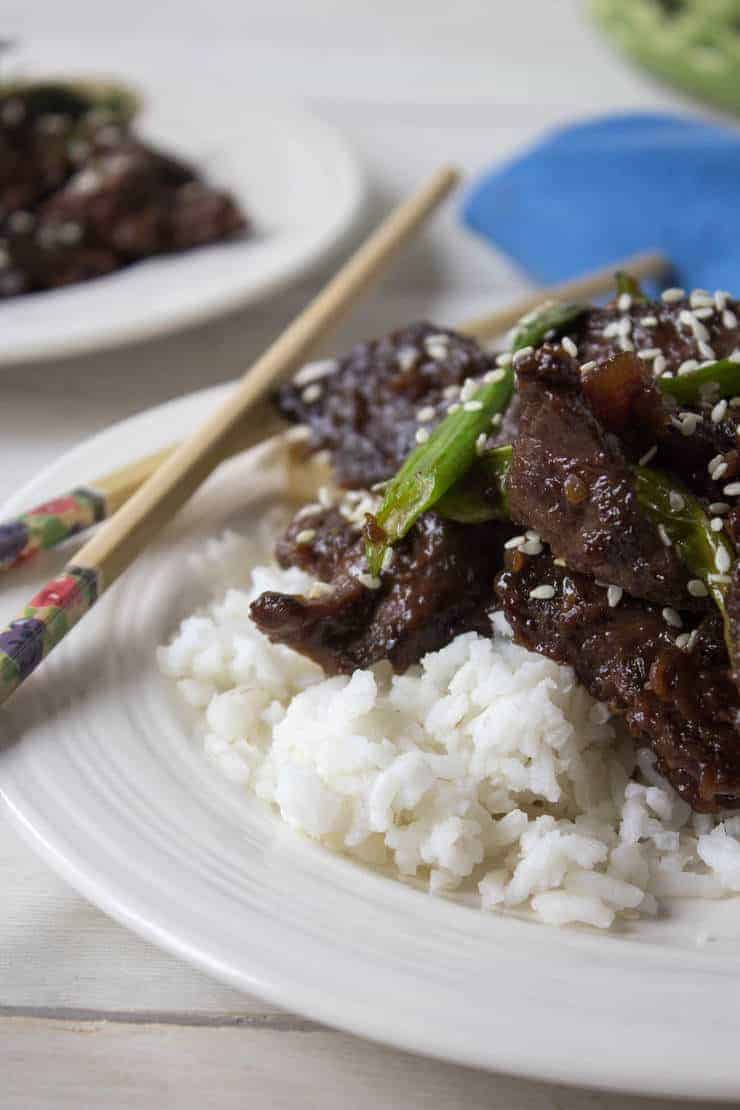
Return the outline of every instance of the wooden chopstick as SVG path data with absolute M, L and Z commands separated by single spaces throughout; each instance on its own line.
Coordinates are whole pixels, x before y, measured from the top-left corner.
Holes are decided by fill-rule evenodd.
M 113 515 L 176 450 L 174 445 L 126 465 L 118 470 L 41 505 L 14 520 L 0 525 L 0 571 L 23 564 L 41 549 L 55 546 L 68 538 Z M 670 267 L 668 259 L 657 251 L 638 254 L 569 282 L 530 294 L 495 312 L 463 323 L 458 330 L 481 340 L 494 339 L 515 324 L 520 317 L 547 298 L 566 300 L 589 299 L 606 293 L 613 287 L 615 270 L 626 270 L 639 280 L 662 277 Z M 269 403 L 263 402 L 235 432 L 232 442 L 233 454 L 246 450 L 286 427 Z
M 280 376 L 298 367 L 308 353 L 351 306 L 385 264 L 389 262 L 458 181 L 458 172 L 446 166 L 388 217 L 342 267 L 319 295 L 303 310 L 245 374 L 232 393 L 192 436 L 179 445 L 78 553 L 59 578 L 51 582 L 33 598 L 20 617 L 0 633 L 0 704 L 5 701 L 138 555 L 223 459 L 234 453 L 248 413 Z

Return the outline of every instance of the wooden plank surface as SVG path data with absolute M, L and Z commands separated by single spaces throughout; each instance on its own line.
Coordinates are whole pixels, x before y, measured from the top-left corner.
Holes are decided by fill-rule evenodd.
M 176 1107 L 180 1110 L 242 1110 L 246 1106 L 268 1110 L 293 1110 L 296 1106 L 338 1110 L 367 1106 L 397 1110 L 506 1110 L 526 1106 L 528 1110 L 670 1110 L 675 1101 L 601 1095 L 491 1075 L 395 1052 L 308 1024 L 300 1029 L 280 1020 L 248 1021 L 238 1024 L 158 1024 L 34 1018 L 0 1019 L 3 1067 L 2 1110 L 77 1110 L 105 1105 L 106 1110 L 128 1110 L 132 1107 Z
M 372 193 L 365 225 L 442 159 L 452 159 L 472 174 L 529 142 L 545 127 L 598 111 L 675 106 L 679 100 L 623 65 L 582 21 L 580 0 L 531 0 L 527 2 L 396 0 L 221 0 L 217 5 L 181 0 L 176 7 L 135 0 L 117 6 L 74 0 L 58 4 L 3 0 L 3 36 L 21 40 L 39 63 L 57 71 L 94 63 L 99 72 L 120 72 L 157 96 L 174 96 L 173 111 L 208 114 L 226 97 L 300 99 L 345 133 L 367 167 Z M 631 1110 L 672 1105 L 570 1090 L 478 1073 L 412 1057 L 325 1030 L 216 983 L 117 926 L 40 864 L 0 811 L 0 870 L 4 879 L 0 923 L 0 1104 L 3 1110 L 61 1108 L 260 1107 L 291 1110 L 301 1107 L 498 1108 L 505 1110 Z M 0 499 L 80 439 L 129 414 L 194 389 L 230 378 L 256 355 L 319 286 L 329 269 L 324 267 L 299 286 L 257 307 L 173 336 L 104 354 L 1 370 L 0 438 L 3 448 Z M 424 315 L 444 323 L 484 312 L 527 288 L 514 267 L 460 229 L 453 205 L 340 332 L 337 349 Z

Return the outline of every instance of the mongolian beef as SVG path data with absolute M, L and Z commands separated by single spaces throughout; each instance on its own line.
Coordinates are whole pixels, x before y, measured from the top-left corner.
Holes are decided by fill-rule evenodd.
M 43 84 L 0 89 L 0 298 L 61 286 L 99 276 L 150 256 L 220 240 L 245 230 L 247 223 L 233 197 L 203 182 L 193 167 L 142 143 L 131 130 L 132 102 L 122 93 L 86 89 L 71 85 Z
M 587 690 L 623 719 L 639 745 L 653 748 L 658 768 L 696 811 L 711 812 L 740 805 L 739 692 L 740 576 L 734 548 L 740 537 L 740 327 L 737 303 L 721 292 L 666 290 L 658 302 L 648 301 L 631 278 L 621 274 L 618 298 L 605 308 L 550 304 L 523 320 L 504 354 L 488 354 L 468 337 L 422 323 L 354 349 L 346 358 L 305 370 L 278 395 L 279 410 L 310 429 L 310 449 L 327 451 L 341 495 L 303 508 L 278 546 L 279 563 L 308 570 L 317 583 L 305 597 L 266 591 L 251 606 L 252 619 L 267 636 L 317 661 L 328 673 L 348 673 L 386 658 L 399 673 L 468 629 L 493 636 L 490 611 L 501 608 L 519 644 L 572 667 Z

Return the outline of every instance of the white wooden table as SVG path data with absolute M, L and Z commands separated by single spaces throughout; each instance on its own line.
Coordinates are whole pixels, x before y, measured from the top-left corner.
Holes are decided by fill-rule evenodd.
M 628 69 L 590 32 L 573 0 L 454 0 L 269 0 L 181 0 L 175 5 L 138 0 L 112 5 L 76 0 L 62 3 L 4 0 L 2 34 L 32 46 L 36 59 L 60 71 L 83 64 L 127 74 L 154 93 L 175 81 L 185 85 L 188 111 L 206 111 L 211 95 L 300 99 L 346 133 L 369 169 L 375 211 L 448 157 L 472 173 L 526 143 L 548 125 L 597 111 L 677 105 L 678 99 Z M 0 1104 L 4 1109 L 51 1107 L 305 1107 L 506 1108 L 512 1110 L 658 1107 L 666 1104 L 575 1091 L 480 1073 L 402 1055 L 317 1026 L 220 985 L 135 937 L 81 899 L 34 857 L 0 812 L 0 865 L 3 893 L 0 917 Z M 132 412 L 231 376 L 246 364 L 318 286 L 320 274 L 262 307 L 177 336 L 107 354 L 0 371 L 0 498 L 80 439 Z M 449 210 L 343 329 L 338 347 L 424 314 L 445 323 L 476 313 L 521 291 L 525 283 L 509 266 L 460 230 Z

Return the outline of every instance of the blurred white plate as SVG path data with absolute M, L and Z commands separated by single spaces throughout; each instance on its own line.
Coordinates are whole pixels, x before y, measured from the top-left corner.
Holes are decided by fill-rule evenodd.
M 172 633 L 181 617 L 206 599 L 187 557 L 228 526 L 247 529 L 273 500 L 282 473 L 276 461 L 253 453 L 228 463 L 0 713 L 0 793 L 18 827 L 49 864 L 90 900 L 137 932 L 228 983 L 330 1024 L 406 1049 L 523 1076 L 646 1093 L 733 1098 L 740 1097 L 737 1002 L 740 973 L 740 900 L 673 903 L 663 917 L 605 935 L 584 929 L 558 930 L 527 919 L 484 913 L 462 902 L 430 896 L 330 853 L 294 833 L 258 799 L 226 781 L 206 763 L 185 714 L 155 666 L 155 648 Z M 6 515 L 188 433 L 225 394 L 221 387 L 172 402 L 117 425 L 71 452 L 5 504 Z M 2 581 L 0 619 L 7 619 L 63 558 L 59 554 Z M 699 930 L 714 939 L 697 948 Z
M 301 275 L 339 243 L 358 216 L 365 192 L 358 164 L 340 136 L 321 121 L 303 112 L 242 103 L 212 117 L 158 112 L 156 106 L 144 112 L 138 127 L 142 136 L 195 164 L 214 184 L 233 191 L 255 228 L 252 236 L 244 240 L 204 246 L 180 254 L 157 257 L 103 277 L 58 290 L 30 294 L 0 302 L 0 364 L 55 358 L 109 347 L 166 333 L 260 300 Z

